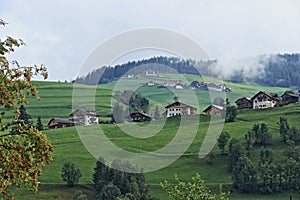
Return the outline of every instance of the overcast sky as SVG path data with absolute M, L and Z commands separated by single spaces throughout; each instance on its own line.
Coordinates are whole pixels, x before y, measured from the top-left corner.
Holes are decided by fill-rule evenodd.
M 13 57 L 17 59 L 24 65 L 35 64 L 44 64 L 48 67 L 50 80 L 70 80 L 75 78 L 82 64 L 89 54 L 100 44 L 118 34 L 135 29 L 147 27 L 156 27 L 176 31 L 190 38 L 203 47 L 212 59 L 225 60 L 254 56 L 262 54 L 300 52 L 300 1 L 296 0 L 213 0 L 190 0 L 186 1 L 180 0 L 87 0 L 83 1 L 65 0 L 53 0 L 49 1 L 33 0 L 0 0 L 0 17 L 9 23 L 6 27 L 1 27 L 1 38 L 7 34 L 17 38 L 22 38 L 28 46 L 20 48 Z

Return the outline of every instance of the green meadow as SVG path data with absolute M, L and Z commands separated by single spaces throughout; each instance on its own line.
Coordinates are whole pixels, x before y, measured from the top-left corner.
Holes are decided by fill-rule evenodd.
M 179 126 L 188 134 L 195 128 L 195 120 L 199 121 L 195 137 L 187 150 L 183 152 L 179 159 L 166 167 L 146 174 L 146 181 L 149 186 L 151 195 L 163 199 L 168 199 L 166 193 L 161 189 L 160 184 L 163 180 L 174 181 L 175 173 L 183 180 L 188 182 L 195 173 L 200 173 L 210 188 L 215 189 L 221 184 L 225 186 L 231 184 L 231 175 L 227 172 L 226 159 L 215 145 L 212 151 L 217 157 L 210 165 L 207 157 L 200 159 L 198 154 L 209 127 L 208 117 L 201 115 L 199 120 L 199 116 L 191 116 L 184 125 L 180 124 L 180 117 L 168 118 L 158 133 L 146 138 L 134 137 L 121 130 L 129 130 L 133 127 L 140 127 L 140 134 L 143 134 L 143 128 L 159 128 L 165 119 L 149 123 L 135 124 L 127 123 L 119 125 L 111 124 L 101 124 L 93 126 L 80 127 L 86 134 L 93 133 L 101 128 L 102 132 L 112 143 L 120 148 L 137 153 L 151 152 L 162 148 L 170 143 L 176 136 Z M 54 162 L 44 168 L 44 173 L 40 179 L 41 185 L 39 194 L 35 194 L 22 190 L 16 190 L 16 199 L 71 199 L 75 190 L 81 190 L 88 195 L 90 200 L 94 198 L 92 188 L 92 177 L 97 158 L 92 156 L 82 143 L 75 127 L 43 131 L 49 137 L 55 147 Z M 280 140 L 278 122 L 280 116 L 287 117 L 290 125 L 299 128 L 300 104 L 297 104 L 263 110 L 240 111 L 235 122 L 225 124 L 223 129 L 239 140 L 244 141 L 244 136 L 254 123 L 266 123 L 273 135 L 273 154 L 276 161 L 282 162 L 285 146 Z M 68 83 L 36 82 L 42 101 L 37 101 L 31 98 L 27 111 L 35 121 L 37 116 L 41 116 L 45 127 L 52 117 L 68 117 L 72 110 L 73 85 Z M 158 105 L 164 107 L 173 101 L 174 91 L 167 88 L 146 87 L 142 85 L 151 80 L 158 82 L 162 82 L 168 79 L 181 79 L 181 75 L 167 75 L 163 77 L 140 77 L 136 79 L 121 79 L 122 88 L 135 88 L 150 100 L 151 105 Z M 118 83 L 114 82 L 104 85 L 96 86 L 78 86 L 81 92 L 74 95 L 82 100 L 82 106 L 88 108 L 92 106 L 93 102 L 86 102 L 85 98 L 91 91 L 95 91 L 95 108 L 101 119 L 108 120 L 111 113 L 111 104 L 115 101 L 112 95 Z M 227 86 L 232 88 L 233 92 L 225 94 L 233 104 L 238 97 L 251 96 L 261 90 L 282 94 L 287 88 L 266 87 L 250 84 L 239 84 L 224 82 Z M 79 167 L 83 175 L 80 180 L 80 185 L 75 189 L 66 187 L 61 178 L 61 168 L 65 162 L 73 162 Z M 289 193 L 262 196 L 236 193 L 231 194 L 231 199 L 288 199 Z M 195 90 L 198 102 L 199 114 L 209 104 L 208 91 L 202 90 Z M 180 93 L 182 102 L 189 101 L 188 90 L 175 91 Z M 189 75 L 185 75 L 187 82 L 195 80 L 202 81 L 200 77 Z M 261 148 L 254 148 L 250 151 L 254 159 Z M 206 77 L 207 82 L 217 82 L 218 80 Z M 294 192 L 294 198 L 298 198 L 298 193 Z
M 183 90 L 171 88 L 161 88 L 146 86 L 143 85 L 150 81 L 154 81 L 156 83 L 162 83 L 168 80 L 183 80 L 185 84 L 189 84 L 196 79 L 198 82 L 205 81 L 209 83 L 221 83 L 221 81 L 217 79 L 209 77 L 202 78 L 195 75 L 166 74 L 161 77 L 152 77 L 140 76 L 135 79 L 127 79 L 123 78 L 118 81 L 114 81 L 110 83 L 97 86 L 76 85 L 75 87 L 72 83 L 56 82 L 35 82 L 41 98 L 40 102 L 33 98 L 29 98 L 29 104 L 26 108 L 34 121 L 39 115 L 42 119 L 45 126 L 52 117 L 63 117 L 68 118 L 72 111 L 72 106 L 75 106 L 87 109 L 95 109 L 100 116 L 100 120 L 109 120 L 112 112 L 112 106 L 116 101 L 113 97 L 114 92 L 129 89 L 139 92 L 149 99 L 151 107 L 150 112 L 151 115 L 154 109 L 153 105 L 158 105 L 163 108 L 174 101 L 173 97 L 178 96 L 182 102 L 186 102 L 199 108 L 199 114 L 214 100 L 210 98 L 210 94 L 208 90 L 189 90 L 185 89 Z M 259 91 L 275 92 L 281 95 L 288 88 L 272 87 L 267 87 L 254 84 L 237 84 L 224 81 L 227 86 L 232 88 L 233 92 L 221 94 L 224 97 L 229 98 L 232 104 L 240 97 L 247 96 L 251 97 Z M 215 94 L 212 90 L 211 94 Z

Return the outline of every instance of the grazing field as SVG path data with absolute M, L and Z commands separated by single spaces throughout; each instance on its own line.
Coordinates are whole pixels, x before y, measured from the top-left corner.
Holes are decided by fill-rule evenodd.
M 150 81 L 154 81 L 156 83 L 162 83 L 168 80 L 183 80 L 185 84 L 189 84 L 196 79 L 198 82 L 205 81 L 211 83 L 221 83 L 221 81 L 217 79 L 209 77 L 202 78 L 198 76 L 194 75 L 166 74 L 161 77 L 152 77 L 140 76 L 136 79 L 122 79 L 106 84 L 101 85 L 97 87 L 96 86 L 76 85 L 77 93 L 73 94 L 74 85 L 70 83 L 56 82 L 35 82 L 39 91 L 41 101 L 38 101 L 34 98 L 29 98 L 29 105 L 26 107 L 35 124 L 38 115 L 42 118 L 42 121 L 45 127 L 52 117 L 61 117 L 68 118 L 72 110 L 72 96 L 77 100 L 79 99 L 80 105 L 74 105 L 82 108 L 91 109 L 95 109 L 101 115 L 100 120 L 105 121 L 110 120 L 110 116 L 112 112 L 112 106 L 116 100 L 112 96 L 114 91 L 129 89 L 139 92 L 150 100 L 150 114 L 153 114 L 154 109 L 154 105 L 159 105 L 162 111 L 164 107 L 173 102 L 173 97 L 178 96 L 181 101 L 192 105 L 199 108 L 199 114 L 214 100 L 210 98 L 209 91 L 200 89 L 194 90 L 180 90 L 172 88 L 161 88 L 146 86 L 143 85 Z M 251 97 L 259 91 L 275 92 L 281 95 L 287 88 L 261 86 L 253 84 L 239 84 L 223 81 L 227 86 L 232 88 L 233 92 L 224 94 L 224 97 L 228 98 L 232 104 L 239 98 L 245 96 Z
M 47 126 L 47 124 L 51 118 L 56 117 L 68 118 L 72 111 L 73 84 L 68 83 L 50 82 L 36 82 L 37 88 L 39 92 L 39 95 L 42 99 L 38 101 L 34 98 L 29 98 L 29 104 L 26 108 L 28 113 L 32 116 L 34 123 L 36 122 L 37 116 L 41 116 L 44 126 Z M 97 113 L 101 113 L 102 118 L 107 118 L 111 113 L 111 90 L 100 88 L 92 87 L 94 86 L 77 85 L 77 88 L 81 89 L 79 94 L 74 94 L 74 97 L 79 97 L 84 104 L 80 105 L 82 109 L 83 108 L 87 109 L 91 109 L 93 105 L 89 99 L 85 99 L 89 93 L 96 91 L 95 96 L 95 106 Z
M 198 132 L 190 148 L 176 161 L 169 166 L 160 170 L 146 174 L 146 180 L 149 185 L 151 194 L 162 199 L 167 199 L 166 195 L 160 188 L 159 183 L 166 179 L 172 182 L 175 172 L 182 180 L 187 181 L 196 173 L 200 173 L 210 187 L 215 188 L 220 184 L 226 185 L 231 183 L 231 175 L 227 172 L 226 161 L 225 157 L 219 154 L 219 150 L 216 146 L 212 151 L 216 154 L 216 158 L 211 165 L 207 163 L 207 158 L 201 159 L 198 158 L 198 153 L 208 126 L 208 122 L 200 122 Z M 75 128 L 69 128 L 44 131 L 52 141 L 56 149 L 54 157 L 56 161 L 45 168 L 44 175 L 40 180 L 42 184 L 62 184 L 60 173 L 63 164 L 68 161 L 73 162 L 81 169 L 83 176 L 80 180 L 80 184 L 92 184 L 92 176 L 95 165 L 96 159 L 90 155 L 80 141 Z M 279 135 L 277 122 L 280 116 L 285 116 L 288 118 L 290 125 L 300 128 L 298 121 L 300 113 L 300 105 L 296 104 L 280 108 L 276 108 L 264 111 L 264 117 L 260 111 L 244 111 L 239 114 L 236 122 L 225 124 L 224 130 L 228 131 L 231 136 L 243 140 L 244 135 L 253 124 L 257 122 L 263 122 L 267 124 L 273 134 L 274 144 L 272 147 L 277 161 L 281 161 L 285 145 L 279 141 Z M 139 152 L 152 151 L 160 148 L 166 144 L 173 138 L 176 133 L 176 128 L 179 124 L 179 117 L 168 120 L 164 128 L 156 135 L 150 138 L 144 139 L 137 139 L 122 133 L 122 131 L 115 125 L 99 125 L 111 141 L 120 147 L 135 152 Z M 232 199 L 270 199 L 281 199 L 286 196 L 282 194 L 269 196 L 247 195 L 237 194 L 233 193 Z M 83 128 L 88 132 L 93 132 L 99 126 L 91 126 Z M 252 152 L 254 158 L 259 153 L 260 148 L 254 148 Z M 189 130 L 190 126 L 186 125 L 185 130 Z M 130 126 L 130 123 L 123 126 Z
M 54 157 L 55 161 L 50 165 L 45 167 L 43 175 L 40 179 L 42 185 L 38 194 L 34 194 L 21 190 L 16 192 L 16 199 L 70 199 L 76 189 L 65 187 L 61 177 L 61 168 L 65 162 L 72 162 L 79 167 L 83 175 L 80 180 L 80 184 L 86 186 L 75 186 L 88 195 L 89 199 L 93 199 L 92 182 L 93 169 L 96 164 L 96 159 L 88 151 L 82 143 L 75 127 L 50 130 L 43 131 L 50 139 L 54 145 L 55 149 Z M 152 195 L 161 199 L 167 199 L 167 194 L 161 190 L 160 182 L 167 179 L 172 183 L 175 172 L 182 180 L 187 181 L 195 174 L 200 173 L 210 187 L 214 188 L 218 188 L 219 184 L 227 185 L 231 183 L 231 175 L 227 172 L 226 158 L 220 154 L 219 150 L 216 145 L 213 149 L 216 159 L 210 164 L 207 163 L 208 158 L 199 159 L 198 153 L 209 126 L 208 118 L 200 117 L 200 121 L 197 133 L 192 143 L 179 159 L 167 167 L 154 172 L 146 173 L 146 181 L 149 186 Z M 279 162 L 283 160 L 283 152 L 286 146 L 280 141 L 278 121 L 280 116 L 287 117 L 290 125 L 300 128 L 299 120 L 300 114 L 300 103 L 292 105 L 264 110 L 258 110 L 240 111 L 235 122 L 225 124 L 224 130 L 230 133 L 231 138 L 235 137 L 244 142 L 244 134 L 256 123 L 266 123 L 273 135 L 274 144 L 272 146 L 274 158 Z M 130 129 L 132 124 L 126 123 L 119 126 L 112 124 L 102 124 L 93 126 L 83 127 L 85 133 L 92 133 L 101 127 L 106 137 L 117 146 L 123 149 L 137 153 L 150 152 L 161 148 L 168 144 L 176 135 L 180 122 L 180 118 L 176 117 L 167 120 L 162 129 L 156 134 L 148 138 L 136 138 L 122 132 L 121 128 Z M 67 117 L 72 111 L 72 84 L 60 83 L 38 82 L 40 90 L 41 101 L 35 101 L 31 99 L 30 106 L 26 107 L 28 112 L 32 117 L 41 116 L 45 126 L 51 117 Z M 234 90 L 227 94 L 232 103 L 236 99 L 243 96 L 250 96 L 262 90 L 282 93 L 287 88 L 271 88 L 254 85 L 243 84 L 225 83 Z M 110 115 L 113 83 L 105 85 L 96 88 L 96 109 L 100 116 L 100 120 L 103 114 L 106 118 Z M 159 103 L 160 105 L 164 105 L 171 101 L 174 96 L 165 89 L 159 89 L 148 87 L 140 87 L 139 91 L 150 99 L 151 104 Z M 230 199 L 288 199 L 289 193 L 282 193 L 269 196 L 267 195 L 262 196 L 233 193 Z M 141 127 L 141 134 L 143 134 L 143 127 L 150 126 L 159 126 L 164 119 L 150 123 L 134 124 Z M 203 102 L 208 102 L 204 92 L 199 90 L 196 93 L 199 99 L 203 98 Z M 193 123 L 186 123 L 182 128 L 188 133 L 194 125 Z M 251 155 L 255 158 L 261 148 L 252 148 Z M 85 90 L 95 89 L 92 86 L 80 86 Z M 188 75 L 188 80 L 194 80 L 196 77 Z M 79 94 L 84 98 L 84 92 Z M 298 198 L 296 191 L 293 195 Z M 138 80 L 142 83 L 145 80 Z

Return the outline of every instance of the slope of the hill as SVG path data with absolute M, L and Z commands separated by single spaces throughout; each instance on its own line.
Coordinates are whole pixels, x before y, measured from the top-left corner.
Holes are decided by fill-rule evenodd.
M 72 99 L 73 95 L 80 98 L 81 103 L 81 108 L 88 109 L 93 107 L 92 103 L 89 95 L 94 94 L 95 102 L 95 107 L 97 112 L 100 116 L 100 120 L 106 121 L 109 120 L 112 112 L 112 107 L 116 100 L 113 97 L 114 92 L 120 90 L 134 90 L 149 99 L 152 107 L 149 114 L 153 115 L 154 105 L 158 105 L 162 108 L 173 102 L 174 95 L 180 97 L 181 101 L 198 107 L 198 113 L 201 114 L 203 109 L 209 105 L 213 99 L 210 99 L 209 91 L 200 89 L 195 90 L 168 88 L 161 88 L 145 86 L 145 83 L 152 81 L 159 84 L 172 80 L 182 80 L 184 84 L 188 85 L 195 81 L 213 83 L 217 84 L 222 82 L 221 80 L 209 77 L 200 77 L 196 75 L 166 74 L 161 77 L 156 77 L 140 76 L 134 79 L 122 79 L 98 86 L 89 86 L 76 84 L 76 88 L 80 88 L 80 94 L 73 94 L 74 84 L 59 82 L 35 82 L 38 88 L 41 101 L 37 101 L 34 97 L 29 99 L 30 104 L 26 107 L 28 112 L 32 117 L 34 124 L 36 123 L 37 116 L 41 117 L 45 128 L 51 118 L 58 117 L 68 118 L 72 110 Z M 250 97 L 260 91 L 274 92 L 280 95 L 288 89 L 286 88 L 262 86 L 254 84 L 241 84 L 224 81 L 224 82 L 228 87 L 232 88 L 232 92 L 229 92 L 222 94 L 234 104 L 235 100 L 246 95 Z M 192 97 L 198 98 L 196 102 L 194 100 Z
M 166 179 L 172 181 L 175 173 L 183 180 L 188 180 L 196 173 L 200 173 L 206 180 L 209 186 L 216 187 L 221 183 L 226 185 L 231 183 L 231 175 L 227 172 L 226 158 L 220 155 L 218 148 L 215 146 L 213 150 L 217 158 L 213 161 L 212 165 L 207 163 L 208 158 L 198 159 L 198 153 L 209 124 L 208 122 L 200 122 L 199 128 L 196 136 L 192 144 L 186 152 L 176 161 L 169 166 L 160 170 L 146 174 L 146 180 L 150 187 L 150 193 L 162 199 L 167 199 L 166 195 L 160 188 L 159 183 Z M 54 156 L 55 162 L 45 168 L 44 176 L 40 180 L 42 184 L 63 184 L 60 175 L 61 168 L 65 162 L 72 161 L 82 170 L 83 176 L 79 181 L 83 184 L 92 184 L 93 167 L 95 166 L 96 159 L 91 156 L 82 144 L 75 127 L 61 129 L 44 131 L 52 141 L 56 150 Z M 280 116 L 287 117 L 290 125 L 300 128 L 299 120 L 300 114 L 300 103 L 282 107 L 262 110 L 242 111 L 239 114 L 236 121 L 232 123 L 226 123 L 223 129 L 229 132 L 231 136 L 243 141 L 245 133 L 251 128 L 254 123 L 266 123 L 273 135 L 273 143 L 272 147 L 274 156 L 276 161 L 280 162 L 283 156 L 283 152 L 286 146 L 280 141 L 278 121 Z M 109 139 L 116 145 L 124 149 L 135 152 L 139 152 L 152 151 L 163 147 L 171 141 L 176 134 L 177 128 L 180 124 L 180 118 L 168 119 L 163 129 L 159 133 L 152 137 L 143 139 L 130 136 L 122 132 L 118 125 L 107 124 L 103 125 L 99 125 Z M 281 199 L 283 194 L 268 196 L 242 195 L 233 193 L 232 199 L 249 199 L 253 198 L 268 199 Z M 86 127 L 82 127 L 86 133 L 91 133 L 100 128 L 97 126 L 90 126 Z M 182 128 L 188 132 L 191 128 L 193 124 L 185 124 Z M 252 154 L 258 154 L 260 147 L 252 149 Z M 130 128 L 131 124 L 122 124 Z M 154 126 L 160 122 L 155 122 L 151 125 Z M 149 124 L 143 124 L 143 126 L 150 126 Z

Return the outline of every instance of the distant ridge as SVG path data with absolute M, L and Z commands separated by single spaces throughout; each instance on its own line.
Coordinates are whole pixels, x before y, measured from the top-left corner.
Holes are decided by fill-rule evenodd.
M 216 60 L 202 61 L 196 61 L 190 59 L 186 60 L 175 57 L 158 56 L 160 57 L 154 57 L 137 61 L 131 61 L 121 65 L 111 66 L 105 66 L 93 71 L 89 73 L 85 76 L 76 78 L 75 82 L 78 83 L 92 85 L 100 84 L 104 84 L 120 78 L 127 73 L 133 73 L 134 75 L 138 75 L 145 74 L 150 71 L 157 73 L 172 73 L 176 72 L 182 74 L 191 74 L 205 76 L 214 76 L 218 75 L 214 73 L 217 62 Z M 143 66 L 140 68 L 138 67 Z M 201 73 L 200 75 L 199 70 Z
M 191 74 L 203 76 L 209 76 L 218 78 L 223 77 L 222 71 L 230 69 L 222 69 L 218 68 L 218 60 L 198 61 L 189 59 L 185 60 L 180 58 L 174 57 L 159 56 L 136 61 L 130 61 L 124 64 L 113 66 L 104 66 L 87 74 L 85 77 L 77 77 L 74 82 L 84 84 L 91 85 L 104 84 L 118 79 L 126 75 L 133 77 L 137 75 L 144 75 L 148 73 L 159 74 L 170 73 Z M 240 66 L 231 66 L 234 70 L 229 73 L 229 76 L 225 77 L 228 81 L 239 83 L 251 82 L 263 85 L 285 87 L 292 87 L 300 90 L 300 54 L 295 53 L 293 54 L 281 54 L 261 55 L 256 57 Z M 261 67 L 257 69 L 251 64 L 253 60 Z M 249 71 L 245 71 L 246 65 L 251 70 Z

